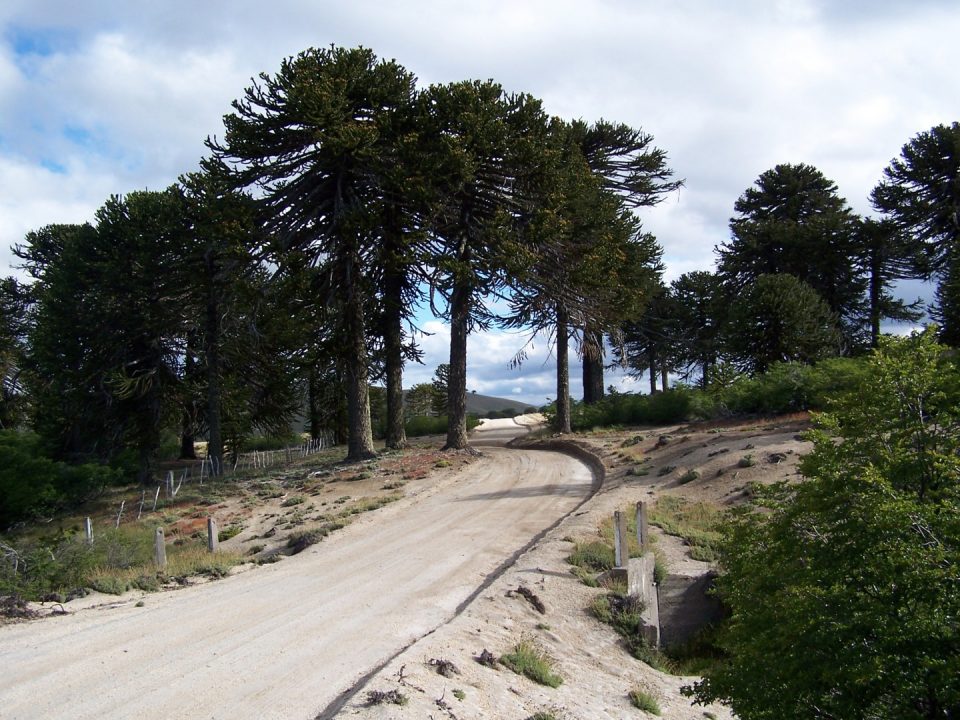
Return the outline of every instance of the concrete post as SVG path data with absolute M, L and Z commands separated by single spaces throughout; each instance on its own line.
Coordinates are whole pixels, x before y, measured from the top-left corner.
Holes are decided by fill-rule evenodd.
M 629 553 L 627 535 L 627 522 L 626 517 L 621 511 L 615 511 L 614 516 L 615 556 L 615 567 L 621 568 L 625 568 L 629 559 Z
M 211 516 L 207 519 L 208 539 L 208 551 L 211 553 L 217 553 L 219 546 L 218 527 L 215 519 Z
M 638 501 L 636 504 L 636 516 L 637 538 L 640 547 L 643 548 L 648 544 L 649 540 L 647 517 L 647 509 L 645 501 Z
M 167 562 L 165 546 L 165 540 L 163 528 L 157 527 L 155 535 L 155 564 L 161 569 L 165 568 Z
M 91 518 L 87 517 L 84 523 L 85 539 L 88 544 L 93 544 L 93 528 Z

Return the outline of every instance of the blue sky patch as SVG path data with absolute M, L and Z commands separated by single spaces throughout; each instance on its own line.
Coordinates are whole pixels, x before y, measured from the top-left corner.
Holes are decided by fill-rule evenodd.
M 72 48 L 76 41 L 76 33 L 65 29 L 39 28 L 32 28 L 11 26 L 5 32 L 6 40 L 18 58 L 37 57 L 46 57 L 52 55 L 56 52 L 63 52 Z

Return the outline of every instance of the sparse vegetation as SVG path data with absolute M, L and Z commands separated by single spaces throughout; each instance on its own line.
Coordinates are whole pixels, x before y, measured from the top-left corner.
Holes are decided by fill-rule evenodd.
M 740 468 L 747 468 L 752 467 L 756 465 L 756 461 L 752 453 L 747 453 L 738 460 L 737 466 Z
M 405 706 L 409 700 L 407 696 L 395 689 L 387 691 L 373 690 L 367 693 L 366 706 L 373 706 L 385 704 L 392 704 L 400 706 Z
M 628 691 L 628 697 L 632 705 L 636 708 L 647 713 L 658 716 L 662 714 L 659 704 L 654 696 L 645 690 L 638 688 Z
M 700 478 L 700 472 L 695 469 L 690 469 L 679 478 L 678 481 L 679 484 L 685 484 L 696 480 Z
M 524 676 L 539 684 L 555 688 L 562 684 L 563 678 L 554 672 L 553 663 L 550 657 L 530 640 L 525 638 L 519 641 L 511 652 L 501 656 L 500 662 L 514 672 Z
M 239 524 L 233 524 L 219 531 L 218 532 L 218 541 L 221 542 L 231 539 L 243 531 L 243 525 Z
M 690 547 L 690 557 L 711 563 L 716 560 L 721 537 L 720 530 L 725 513 L 716 506 L 706 503 L 693 503 L 681 498 L 670 496 L 661 496 L 648 515 L 650 523 L 657 525 L 666 533 L 683 538 Z

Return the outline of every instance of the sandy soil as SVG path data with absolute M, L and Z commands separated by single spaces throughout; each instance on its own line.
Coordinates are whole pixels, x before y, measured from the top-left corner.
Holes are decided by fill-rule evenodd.
M 658 701 L 663 717 L 673 720 L 729 720 L 733 715 L 723 706 L 693 706 L 680 690 L 697 679 L 660 673 L 629 655 L 613 630 L 594 619 L 588 609 L 593 598 L 605 591 L 587 587 L 571 576 L 567 559 L 574 539 L 595 536 L 599 523 L 616 509 L 632 506 L 638 500 L 656 501 L 662 495 L 676 495 L 695 502 L 733 505 L 749 495 L 751 484 L 796 479 L 798 460 L 811 447 L 797 435 L 809 425 L 805 415 L 767 421 L 719 423 L 625 431 L 604 431 L 576 437 L 574 442 L 600 456 L 607 470 L 604 485 L 590 501 L 558 525 L 485 591 L 458 618 L 411 646 L 374 676 L 338 713 L 319 717 L 474 719 L 487 718 L 528 718 L 541 711 L 561 720 L 599 720 L 651 717 L 631 706 L 627 694 L 632 689 L 644 690 Z M 491 669 L 474 660 L 484 648 L 498 657 L 511 650 L 521 638 L 532 640 L 555 661 L 556 672 L 565 680 L 557 689 L 541 686 L 502 667 Z M 673 574 L 700 574 L 709 566 L 688 556 L 684 542 L 651 528 Z M 397 690 L 407 698 L 407 706 L 368 704 L 369 692 Z M 515 592 L 522 586 L 533 591 L 547 606 L 542 615 Z M 448 678 L 438 674 L 435 660 L 454 662 L 459 672 Z M 742 468 L 739 460 L 749 454 L 755 464 Z M 691 469 L 699 474 L 694 480 L 684 478 Z
M 0 718 L 452 718 L 527 718 L 541 711 L 563 720 L 645 717 L 626 699 L 629 689 L 643 689 L 658 699 L 663 717 L 683 720 L 730 719 L 726 708 L 692 706 L 679 689 L 696 679 L 665 675 L 630 657 L 613 631 L 589 615 L 590 601 L 601 592 L 575 580 L 566 561 L 574 539 L 592 536 L 613 510 L 669 494 L 728 507 L 750 496 L 752 484 L 796 479 L 796 462 L 810 448 L 797 434 L 808 426 L 804 415 L 776 420 L 593 433 L 574 441 L 600 457 L 606 469 L 603 487 L 587 501 L 592 479 L 584 465 L 558 453 L 483 448 L 484 457 L 462 467 L 443 470 L 401 488 L 406 498 L 369 514 L 300 555 L 229 579 L 175 592 L 134 597 L 40 622 L 0 627 Z M 490 669 L 473 660 L 484 648 L 499 657 L 522 638 L 532 640 L 553 658 L 564 682 L 557 690 L 540 686 L 503 668 Z M 672 572 L 701 572 L 705 565 L 689 558 L 683 541 L 653 530 Z M 475 435 L 479 444 L 501 445 L 522 430 L 526 419 L 487 422 Z M 409 699 L 406 705 L 367 705 L 368 692 L 397 690 Z M 543 615 L 515 591 L 521 586 L 533 591 L 547 606 Z M 447 677 L 437 674 L 437 660 L 451 661 L 458 671 Z M 250 532 L 269 526 L 248 517 Z
M 183 591 L 146 595 L 140 607 L 131 599 L 37 622 L 0 627 L 0 718 L 22 720 L 28 718 L 312 718 L 368 674 L 405 647 L 449 621 L 493 575 L 536 536 L 581 503 L 591 490 L 592 476 L 583 465 L 562 454 L 487 448 L 483 459 L 452 475 L 439 475 L 430 489 L 364 516 L 318 545 L 281 563 Z M 522 431 L 514 422 L 489 423 L 488 432 L 509 426 Z

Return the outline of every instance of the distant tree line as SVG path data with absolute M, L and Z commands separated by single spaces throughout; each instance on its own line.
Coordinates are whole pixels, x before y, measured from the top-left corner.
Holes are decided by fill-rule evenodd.
M 637 375 L 648 375 L 651 393 L 666 387 L 669 373 L 706 385 L 726 382 L 739 373 L 761 374 L 778 362 L 813 362 L 824 357 L 857 355 L 878 345 L 882 320 L 919 321 L 927 310 L 940 324 L 940 341 L 955 347 L 960 343 L 960 265 L 956 260 L 960 243 L 960 125 L 953 123 L 922 132 L 903 147 L 900 157 L 892 160 L 870 197 L 879 217 L 858 217 L 839 194 L 836 185 L 815 168 L 804 164 L 783 164 L 765 172 L 735 201 L 730 240 L 716 248 L 717 271 L 693 271 L 656 288 L 642 315 L 623 325 L 622 342 L 613 342 L 614 355 Z M 936 281 L 935 302 L 927 309 L 920 300 L 908 304 L 892 296 L 893 283 L 907 278 Z

